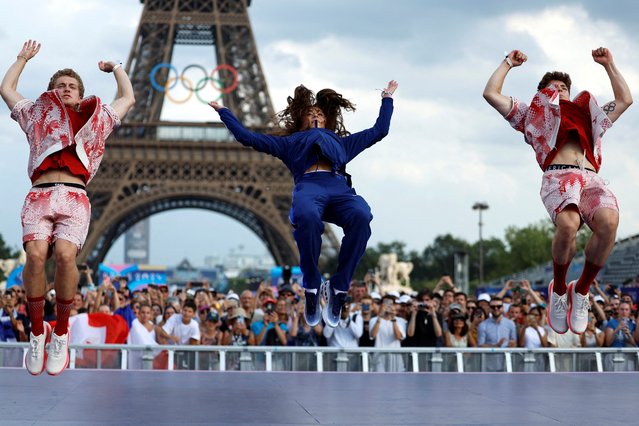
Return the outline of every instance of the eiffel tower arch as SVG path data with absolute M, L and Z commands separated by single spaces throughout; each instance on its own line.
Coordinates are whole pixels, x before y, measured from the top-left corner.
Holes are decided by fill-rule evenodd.
M 92 217 L 87 239 L 78 259 L 95 267 L 102 261 L 115 240 L 136 223 L 158 213 L 179 208 L 201 208 L 225 214 L 248 227 L 266 246 L 277 264 L 299 264 L 299 258 L 288 217 L 293 183 L 290 173 L 280 160 L 244 147 L 235 141 L 222 124 L 166 121 L 160 119 L 165 93 L 154 88 L 150 82 L 150 75 L 158 63 L 170 64 L 176 44 L 214 48 L 203 53 L 215 53 L 216 63 L 230 65 L 238 72 L 236 80 L 231 73 L 220 73 L 219 79 L 229 88 L 232 77 L 237 83 L 236 89 L 222 95 L 224 104 L 230 108 L 246 126 L 258 131 L 268 131 L 274 111 L 260 62 L 248 15 L 249 0 L 142 0 L 144 7 L 126 67 L 135 91 L 136 103 L 117 132 L 109 138 L 100 170 L 89 186 L 88 193 L 92 203 Z M 339 243 L 328 225 L 323 237 L 325 254 L 339 250 Z M 161 68 L 154 73 L 156 82 L 168 81 L 169 68 Z M 201 229 L 209 234 L 215 239 L 215 229 Z

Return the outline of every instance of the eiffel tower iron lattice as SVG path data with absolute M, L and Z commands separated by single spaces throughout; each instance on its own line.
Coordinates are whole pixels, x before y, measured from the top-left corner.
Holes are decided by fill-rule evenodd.
M 223 102 L 249 127 L 255 130 L 268 130 L 274 111 L 260 62 L 248 14 L 249 0 L 142 0 L 144 7 L 126 67 L 135 91 L 136 104 L 114 136 L 110 136 L 100 170 L 89 186 L 88 193 L 92 203 L 92 216 L 88 237 L 78 259 L 95 267 L 102 261 L 115 240 L 136 223 L 157 213 L 180 208 L 200 208 L 222 213 L 244 224 L 265 244 L 277 264 L 298 264 L 299 258 L 288 217 L 293 184 L 291 174 L 279 160 L 244 147 L 236 142 L 221 123 L 168 122 L 160 119 L 165 93 L 150 84 L 149 75 L 158 63 L 170 64 L 175 45 L 213 46 L 217 64 L 227 64 L 237 70 L 237 87 L 228 93 L 222 93 Z M 339 249 L 339 243 L 330 228 L 326 226 L 323 248 L 325 254 L 335 254 Z M 156 72 L 156 81 L 166 81 L 170 69 L 164 68 Z M 226 88 L 230 83 L 228 74 L 219 77 Z M 214 238 L 216 230 L 203 230 Z

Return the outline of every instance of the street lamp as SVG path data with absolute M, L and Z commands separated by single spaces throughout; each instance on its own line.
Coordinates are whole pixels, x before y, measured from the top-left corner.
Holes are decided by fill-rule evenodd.
M 479 228 L 479 282 L 481 287 L 483 284 L 483 276 L 484 278 L 483 269 L 483 247 L 482 228 L 483 224 L 482 219 L 482 211 L 487 210 L 489 207 L 487 203 L 483 202 L 476 202 L 472 207 L 473 210 L 479 210 L 479 224 L 478 222 Z

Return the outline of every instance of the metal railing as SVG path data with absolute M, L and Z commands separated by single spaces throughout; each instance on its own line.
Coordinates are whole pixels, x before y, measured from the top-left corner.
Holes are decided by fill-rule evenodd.
M 571 372 L 639 371 L 639 348 L 563 348 L 559 349 L 493 348 L 397 348 L 393 349 L 369 348 L 342 349 L 329 347 L 199 346 L 161 346 L 88 344 L 70 346 L 70 359 L 69 368 L 122 369 L 210 370 L 219 371 L 290 371 L 427 372 Z M 0 344 L 0 366 L 24 367 L 24 356 L 28 348 L 26 343 L 4 343 Z

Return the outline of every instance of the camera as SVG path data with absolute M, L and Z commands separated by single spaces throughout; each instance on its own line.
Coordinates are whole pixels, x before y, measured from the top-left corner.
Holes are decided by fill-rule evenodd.
M 274 313 L 275 309 L 275 305 L 272 303 L 268 303 L 265 308 L 265 312 L 268 314 L 270 314 Z
M 425 310 L 429 307 L 427 303 L 422 302 L 418 302 L 420 303 L 417 303 L 417 308 L 421 310 Z
M 352 303 L 352 297 L 349 295 L 348 294 L 345 298 L 344 302 L 345 304 L 349 304 Z
M 370 310 L 370 305 L 368 304 L 362 304 L 361 306 L 362 312 L 366 312 Z

